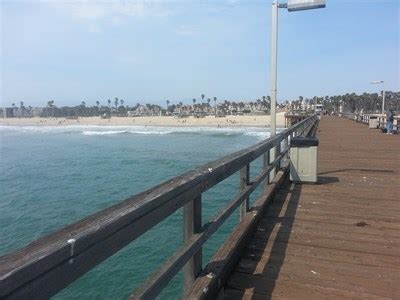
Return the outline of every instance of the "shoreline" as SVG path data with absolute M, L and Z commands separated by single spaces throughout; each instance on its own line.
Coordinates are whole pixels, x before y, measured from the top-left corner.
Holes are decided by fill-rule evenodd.
M 213 117 L 215 116 L 209 116 L 202 118 L 195 118 L 191 116 L 186 118 L 175 118 L 171 116 L 119 117 L 113 117 L 110 119 L 102 119 L 99 117 L 81 117 L 78 119 L 54 118 L 42 118 L 38 117 L 28 118 L 6 118 L 0 119 L 0 126 L 77 126 L 127 126 L 172 127 L 217 127 L 221 128 L 234 127 L 251 127 L 270 128 L 270 115 L 263 115 L 261 116 L 229 116 L 218 118 Z M 285 122 L 284 113 L 282 112 L 277 114 L 276 120 L 279 127 L 285 127 Z

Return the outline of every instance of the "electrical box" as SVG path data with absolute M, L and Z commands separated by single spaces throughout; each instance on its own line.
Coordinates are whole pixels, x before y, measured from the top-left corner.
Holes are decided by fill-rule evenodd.
M 317 183 L 317 165 L 318 143 L 318 139 L 310 137 L 296 137 L 291 140 L 290 157 L 290 180 L 294 182 L 304 182 Z

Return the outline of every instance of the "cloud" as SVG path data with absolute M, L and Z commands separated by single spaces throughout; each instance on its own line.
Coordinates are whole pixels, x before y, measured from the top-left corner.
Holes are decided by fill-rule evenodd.
M 78 18 L 93 20 L 93 19 L 97 19 L 101 18 L 105 16 L 106 12 L 105 8 L 100 5 L 94 3 L 90 3 L 89 2 L 85 3 L 78 3 L 74 5 L 71 6 L 73 15 Z
M 174 30 L 177 35 L 186 36 L 192 36 L 196 34 L 196 32 L 193 28 L 189 28 L 189 27 L 185 25 L 182 25 L 180 26 Z
M 123 53 L 118 53 L 114 58 L 114 62 L 120 65 L 129 66 L 137 66 L 143 63 L 143 59 L 139 58 L 139 56 L 131 54 Z
M 83 0 L 77 2 L 75 1 L 67 2 L 74 16 L 81 19 L 93 20 L 109 18 L 134 17 L 166 17 L 172 14 L 171 10 L 165 7 L 164 1 L 159 1 L 155 2 L 147 0 L 135 1 L 128 1 L 116 0 L 104 2 L 98 1 Z
M 206 2 L 209 4 L 208 11 L 211 13 L 215 13 L 217 14 L 222 12 L 233 8 L 236 7 L 241 4 L 240 0 L 224 0 L 226 1 L 216 2 Z

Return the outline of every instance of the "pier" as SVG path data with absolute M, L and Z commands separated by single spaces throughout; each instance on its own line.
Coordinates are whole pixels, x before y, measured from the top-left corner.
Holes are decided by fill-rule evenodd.
M 253 233 L 221 292 L 225 299 L 379 299 L 400 299 L 400 142 L 399 138 L 382 134 L 377 130 L 369 130 L 367 126 L 348 120 L 335 117 L 323 117 L 317 134 L 320 141 L 319 152 L 319 183 L 314 185 L 284 183 Z
M 319 121 L 316 116 L 311 116 L 265 141 L 194 169 L 68 226 L 0 258 L 0 299 L 45 299 L 55 294 L 179 209 L 183 210 L 183 243 L 168 260 L 130 296 L 134 299 L 154 299 L 180 270 L 184 273 L 184 296 L 188 299 L 265 299 L 273 298 L 300 299 L 357 299 L 399 298 L 400 292 L 400 203 L 399 198 L 400 168 L 400 139 L 368 128 L 365 124 L 344 118 L 325 116 Z M 293 138 L 301 136 L 315 136 L 319 139 L 318 172 L 318 184 L 291 183 L 289 179 L 290 145 Z M 236 173 L 240 173 L 239 193 L 209 221 L 202 218 L 202 193 Z M 240 221 L 222 246 L 208 262 L 202 262 L 202 246 L 235 210 L 240 210 Z M 256 177 L 250 177 L 251 164 L 261 156 L 264 168 Z M 263 188 L 260 197 L 250 207 L 249 196 L 258 187 Z

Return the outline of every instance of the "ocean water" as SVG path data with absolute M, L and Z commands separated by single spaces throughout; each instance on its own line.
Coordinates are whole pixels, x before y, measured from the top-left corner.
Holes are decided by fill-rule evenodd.
M 259 142 L 269 136 L 268 128 L 213 128 L 207 127 L 187 128 L 131 126 L 78 126 L 40 127 L 28 126 L 22 127 L 2 126 L 0 130 L 0 256 L 19 248 L 36 239 L 84 217 L 200 165 Z M 73 283 L 53 298 L 58 299 L 125 299 L 182 244 L 182 208 L 172 215 Z M 203 194 L 203 223 L 207 222 L 238 193 L 239 178 L 237 174 Z M 207 262 L 238 221 L 238 212 L 237 211 L 203 247 L 203 265 Z M 182 287 L 182 274 L 178 274 L 162 293 L 159 299 L 179 299 Z M 251 164 L 252 176 L 261 170 L 261 159 Z M 253 202 L 257 195 L 257 190 L 251 198 Z

